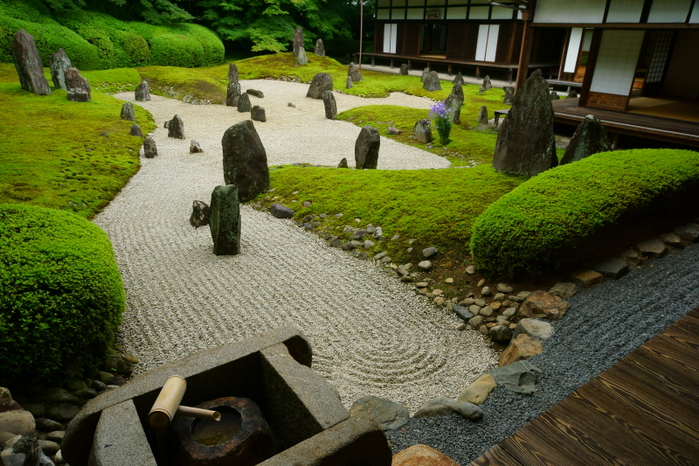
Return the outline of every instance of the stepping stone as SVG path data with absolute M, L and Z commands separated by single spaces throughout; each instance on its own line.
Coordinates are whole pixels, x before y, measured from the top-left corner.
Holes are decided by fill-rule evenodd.
M 611 258 L 597 263 L 592 266 L 591 269 L 601 274 L 606 278 L 611 278 L 616 279 L 625 274 L 629 271 L 629 267 L 625 260 L 618 258 Z
M 657 239 L 653 239 L 639 243 L 636 246 L 639 252 L 649 257 L 662 257 L 667 254 L 668 248 L 661 240 Z
M 695 243 L 699 241 L 699 231 L 691 226 L 687 225 L 678 227 L 673 230 L 673 233 L 677 234 L 682 240 Z
M 677 234 L 673 233 L 666 233 L 660 235 L 660 239 L 666 244 L 671 247 L 684 248 L 685 246 L 681 238 Z
M 572 279 L 577 283 L 581 285 L 586 288 L 598 283 L 601 283 L 604 279 L 603 275 L 599 273 L 592 270 L 584 269 L 580 269 L 575 271 L 571 275 Z

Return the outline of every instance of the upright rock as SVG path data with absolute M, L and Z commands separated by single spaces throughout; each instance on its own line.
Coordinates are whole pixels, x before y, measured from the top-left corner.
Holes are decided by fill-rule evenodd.
M 377 169 L 380 143 L 380 137 L 378 129 L 372 126 L 367 125 L 362 128 L 355 144 L 355 167 L 358 169 Z
M 333 91 L 333 81 L 331 76 L 327 73 L 317 73 L 313 78 L 308 89 L 306 97 L 317 99 L 322 99 L 323 93 L 326 91 Z
M 574 98 L 578 98 L 578 94 L 576 90 L 575 89 L 571 89 L 566 98 L 570 98 L 570 99 Z
M 266 122 L 266 113 L 264 108 L 256 105 L 251 108 L 251 119 L 254 121 Z
M 399 71 L 399 75 L 405 76 L 409 74 L 408 71 L 408 65 L 406 64 L 402 64 L 400 67 Z
M 551 100 L 560 100 L 560 98 L 559 94 L 555 91 L 551 91 L 550 96 Z
M 415 124 L 413 128 L 413 136 L 419 141 L 425 143 L 429 143 L 432 141 L 431 120 L 427 119 L 419 119 Z
M 43 66 L 39 52 L 33 37 L 21 28 L 15 35 L 12 46 L 12 53 L 13 59 L 19 78 L 22 89 L 40 95 L 47 95 L 51 94 L 51 90 L 47 80 L 44 75 Z
M 337 107 L 333 91 L 325 91 L 322 96 L 322 99 L 324 104 L 325 114 L 326 118 L 332 120 L 336 118 L 337 114 Z
M 584 120 L 577 128 L 569 144 L 561 161 L 561 165 L 581 160 L 593 154 L 601 152 L 612 151 L 612 146 L 608 139 L 606 130 L 600 120 L 592 115 L 587 115 Z
M 240 97 L 241 93 L 241 88 L 240 83 L 236 81 L 237 82 L 228 82 L 227 89 L 226 106 L 237 107 L 238 105 L 238 101 Z
M 486 124 L 487 126 L 489 120 L 488 115 L 488 111 L 486 106 L 482 106 L 479 111 L 478 122 L 480 124 Z
M 143 137 L 143 135 L 140 126 L 136 124 L 134 124 L 130 129 L 130 135 L 133 136 L 139 137 Z
M 125 102 L 122 106 L 120 115 L 121 119 L 135 122 L 135 114 L 133 104 L 129 102 Z
M 294 56 L 298 59 L 300 49 L 304 47 L 304 38 L 302 28 L 299 27 L 294 30 L 293 45 L 293 52 Z
M 298 64 L 301 65 L 306 65 L 308 62 L 307 53 L 306 55 L 305 49 L 304 47 L 300 47 L 298 51 L 297 60 Z
M 440 81 L 438 74 L 434 71 L 430 71 L 428 75 L 425 78 L 423 82 L 423 88 L 428 91 L 432 92 L 434 91 L 441 90 L 441 86 Z
M 425 79 L 426 79 L 430 72 L 430 69 L 428 68 L 424 68 L 422 73 L 421 76 L 421 80 L 424 84 Z
M 193 139 L 190 142 L 190 147 L 189 152 L 192 153 L 203 153 L 203 149 L 201 145 L 197 140 Z
M 229 127 L 222 139 L 224 179 L 226 184 L 235 184 L 239 188 L 238 195 L 241 202 L 246 202 L 269 189 L 269 172 L 267 161 L 266 152 L 252 121 L 247 120 Z
M 323 41 L 319 38 L 315 43 L 314 52 L 317 56 L 321 57 L 325 57 L 325 50 Z
M 192 207 L 192 212 L 190 216 L 190 224 L 196 228 L 210 224 L 209 223 L 209 215 L 210 209 L 209 205 L 202 201 L 194 200 Z
M 223 186 L 216 186 L 212 192 L 209 213 L 209 224 L 214 245 L 213 250 L 214 254 L 219 255 L 237 255 L 240 251 L 240 237 L 241 233 L 240 210 L 238 195 L 238 186 L 231 184 Z
M 507 87 L 503 87 L 504 93 L 503 103 L 508 105 L 512 105 L 514 98 L 514 88 L 510 86 L 505 86 Z
M 349 89 L 353 87 L 353 82 L 351 77 L 349 76 L 347 76 L 346 81 L 346 89 Z
M 228 76 L 228 83 L 238 83 L 239 81 L 239 72 L 236 64 L 231 62 L 229 65 Z
M 463 76 L 461 72 L 458 72 L 453 81 L 453 84 L 458 84 L 462 86 L 466 84 L 465 83 Z
M 501 126 L 498 136 L 493 162 L 494 169 L 499 172 L 527 176 L 533 176 L 557 165 L 554 136 L 553 132 L 554 114 L 549 95 L 548 84 L 542 75 L 540 70 L 536 70 L 517 93 L 507 117 Z
M 151 99 L 148 82 L 144 80 L 136 87 L 135 93 L 135 100 L 140 101 L 150 101 Z
M 348 68 L 348 75 L 352 80 L 354 82 L 359 82 L 363 80 L 362 74 L 361 73 L 359 67 L 352 62 L 351 62 Z
M 51 55 L 50 68 L 52 80 L 55 89 L 60 89 L 67 90 L 65 82 L 65 70 L 72 66 L 71 62 L 64 49 L 60 47 L 59 51 Z
M 242 93 L 239 97 L 238 99 L 237 110 L 242 113 L 244 112 L 248 112 L 250 111 L 252 106 L 249 97 L 250 96 L 246 93 Z
M 69 101 L 78 102 L 91 102 L 91 88 L 87 79 L 83 77 L 78 69 L 71 67 L 65 70 L 65 80 L 67 91 L 67 97 Z
M 462 85 L 458 84 L 454 84 L 452 92 L 445 101 L 445 107 L 448 109 L 451 121 L 455 124 L 460 124 L 460 113 L 464 100 L 464 95 Z
M 179 115 L 175 115 L 168 125 L 168 137 L 172 138 L 185 139 L 185 134 L 183 121 Z
M 157 156 L 157 148 L 155 140 L 152 136 L 147 136 L 143 144 L 143 149 L 145 158 L 153 158 Z
M 482 88 L 486 91 L 490 90 L 492 88 L 492 84 L 490 79 L 488 75 L 486 75 L 484 79 L 482 84 Z

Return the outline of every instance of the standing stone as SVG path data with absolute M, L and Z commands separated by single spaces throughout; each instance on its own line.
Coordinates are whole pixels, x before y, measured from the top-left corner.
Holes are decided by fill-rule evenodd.
M 327 73 L 317 73 L 313 78 L 308 89 L 306 97 L 317 99 L 322 99 L 323 93 L 326 91 L 333 91 L 333 84 L 332 77 Z M 352 81 L 349 78 L 348 83 Z
M 458 84 L 462 86 L 466 84 L 465 83 L 463 76 L 461 72 L 458 72 L 453 81 L 453 84 Z
M 240 239 L 241 233 L 240 210 L 238 195 L 238 187 L 232 184 L 228 184 L 224 186 L 216 186 L 212 192 L 209 213 L 209 224 L 214 245 L 213 250 L 214 254 L 219 255 L 237 255 L 240 251 Z
M 266 122 L 266 113 L 264 108 L 256 105 L 251 108 L 251 119 L 255 121 Z
M 129 102 L 125 102 L 122 106 L 121 113 L 121 119 L 135 122 L 135 114 L 133 104 Z
M 190 147 L 189 152 L 192 153 L 203 153 L 203 149 L 201 145 L 197 140 L 193 139 L 190 142 Z
M 209 205 L 202 201 L 194 200 L 192 207 L 192 213 L 190 217 L 190 224 L 196 228 L 210 224 L 209 223 L 209 214 L 210 210 Z
M 488 124 L 488 119 L 489 121 L 488 115 L 488 111 L 486 106 L 482 106 L 480 109 L 478 119 L 479 124 Z
M 592 115 L 587 115 L 584 120 L 577 128 L 569 144 L 561 161 L 561 164 L 566 164 L 572 162 L 581 160 L 595 153 L 611 151 L 612 147 L 608 139 L 606 131 L 600 120 Z
M 78 69 L 71 67 L 65 70 L 65 82 L 67 90 L 67 97 L 69 101 L 78 102 L 91 102 L 91 88 L 87 79 L 83 77 Z
M 378 129 L 372 126 L 367 125 L 362 128 L 355 144 L 355 167 L 358 169 L 377 169 L 380 142 L 380 137 Z
M 315 45 L 314 52 L 317 56 L 321 57 L 325 57 L 325 50 L 323 41 L 319 38 L 316 42 Z
M 299 54 L 299 50 L 304 47 L 304 40 L 302 28 L 299 27 L 295 29 L 293 40 L 293 52 L 294 56 L 298 59 Z
M 551 91 L 550 96 L 551 100 L 560 100 L 560 98 L 559 94 L 555 91 Z
M 236 81 L 237 82 L 229 82 L 227 89 L 226 106 L 237 107 L 238 103 L 241 93 L 241 88 L 240 83 Z
M 324 102 L 325 114 L 326 118 L 332 120 L 336 118 L 337 114 L 337 107 L 333 92 L 331 91 L 325 91 L 322 96 L 323 104 Z
M 570 98 L 570 99 L 574 98 L 578 98 L 578 95 L 576 90 L 575 89 L 571 89 L 566 98 Z
M 144 80 L 137 87 L 135 91 L 135 100 L 140 101 L 150 101 L 151 99 L 148 82 Z
M 72 67 L 72 64 L 64 49 L 60 47 L 59 51 L 51 55 L 50 68 L 52 80 L 55 89 L 60 89 L 67 90 L 65 82 L 65 70 L 70 67 Z
M 51 94 L 51 90 L 47 80 L 44 75 L 42 61 L 37 47 L 33 37 L 21 28 L 15 35 L 12 46 L 12 53 L 13 59 L 19 78 L 22 89 L 40 95 L 47 95 Z
M 440 81 L 438 74 L 434 71 L 430 71 L 428 75 L 425 78 L 423 84 L 423 88 L 428 91 L 432 92 L 433 91 L 441 90 L 441 86 Z
M 457 83 L 453 85 L 451 95 L 453 95 L 457 98 L 461 100 L 463 102 L 465 98 L 464 92 L 463 89 L 463 85 Z
M 131 126 L 130 133 L 128 133 L 132 136 L 141 137 L 143 137 L 143 135 L 140 126 L 136 124 L 135 124 Z
M 307 53 L 306 55 L 305 49 L 304 47 L 300 47 L 298 51 L 297 60 L 298 64 L 301 65 L 306 65 L 308 62 Z
M 239 74 L 238 69 L 236 64 L 231 62 L 229 65 L 228 76 L 228 83 L 238 83 L 239 81 Z
M 486 91 L 490 90 L 492 88 L 492 84 L 490 79 L 488 75 L 486 75 L 484 79 L 482 84 L 482 88 Z
M 146 136 L 143 146 L 144 156 L 147 158 L 153 158 L 157 156 L 157 148 L 155 140 L 152 136 Z
M 408 71 L 408 66 L 407 64 L 403 64 L 400 66 L 399 75 L 405 76 L 409 74 Z
M 430 72 L 430 69 L 428 68 L 424 68 L 422 73 L 421 76 L 421 80 L 423 83 L 429 74 Z
M 252 106 L 249 97 L 250 96 L 246 93 L 242 93 L 239 97 L 238 99 L 237 110 L 242 113 L 244 112 L 248 112 L 250 111 Z
M 232 126 L 226 130 L 222 139 L 224 179 L 226 184 L 234 184 L 239 188 L 238 195 L 240 202 L 246 202 L 269 189 L 269 173 L 266 152 L 252 121 L 246 120 Z
M 503 87 L 503 89 L 505 93 L 503 101 L 503 103 L 508 105 L 512 105 L 514 98 L 514 88 L 510 86 L 505 86 L 507 87 Z
M 347 76 L 346 81 L 346 89 L 349 89 L 353 87 L 353 82 L 351 77 L 349 76 Z
M 557 165 L 554 136 L 553 132 L 554 114 L 548 91 L 548 84 L 542 75 L 540 70 L 536 70 L 517 93 L 507 117 L 501 126 L 498 136 L 493 162 L 494 169 L 499 172 L 527 176 L 533 176 Z
M 452 123 L 459 124 L 461 123 L 460 118 L 460 113 L 464 100 L 464 96 L 463 89 L 461 84 L 454 84 L 452 92 L 445 101 L 445 106 L 448 110 Z
M 351 62 L 348 68 L 348 75 L 352 80 L 354 82 L 359 82 L 363 80 L 362 74 L 361 73 L 359 67 L 352 62 Z
M 337 168 L 349 168 L 347 159 L 346 158 L 342 158 Z
M 169 121 L 168 128 L 168 137 L 173 138 L 185 139 L 185 134 L 183 121 L 179 115 L 175 115 L 172 120 Z
M 432 140 L 431 124 L 431 120 L 427 119 L 421 119 L 416 122 L 413 128 L 413 136 L 419 141 L 425 143 L 430 143 Z

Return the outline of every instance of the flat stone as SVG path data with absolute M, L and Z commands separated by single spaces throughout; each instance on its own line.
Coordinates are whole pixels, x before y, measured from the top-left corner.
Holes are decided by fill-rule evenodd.
M 577 287 L 574 283 L 568 282 L 557 282 L 549 291 L 550 294 L 561 297 L 563 299 L 568 299 L 574 296 L 577 292 Z
M 483 410 L 478 406 L 468 402 L 455 400 L 444 397 L 439 397 L 428 401 L 421 406 L 413 416 L 413 418 L 425 418 L 447 416 L 454 414 L 458 414 L 468 420 L 475 421 L 481 420 L 484 414 Z
M 395 454 L 392 459 L 391 466 L 458 466 L 458 464 L 442 453 L 426 445 L 418 444 L 410 447 Z
M 512 339 L 508 347 L 500 354 L 499 361 L 499 366 L 502 367 L 520 360 L 527 359 L 532 356 L 539 354 L 543 351 L 543 341 L 531 337 L 525 334 L 519 334 L 516 338 Z
M 657 239 L 653 239 L 636 244 L 636 248 L 638 249 L 640 253 L 648 257 L 652 257 L 657 258 L 665 256 L 668 252 L 668 248 L 661 240 Z
M 515 289 L 511 286 L 505 283 L 498 283 L 496 287 L 497 291 L 501 293 L 508 294 L 513 293 Z
M 39 394 L 39 398 L 41 401 L 53 403 L 63 403 L 76 404 L 80 402 L 79 398 L 73 395 L 64 388 L 56 387 L 51 388 L 46 388 Z
M 587 288 L 595 284 L 600 283 L 604 281 L 603 275 L 597 272 L 587 269 L 579 269 L 571 273 L 573 280 L 578 283 L 585 288 Z
M 51 456 L 56 454 L 60 448 L 59 444 L 53 441 L 47 440 L 41 440 L 41 438 L 38 442 L 41 449 L 46 455 Z
M 502 303 L 498 301 L 494 301 L 490 303 L 489 306 L 493 311 L 496 311 L 500 309 L 502 305 Z
M 686 226 L 681 226 L 674 229 L 673 233 L 677 234 L 682 240 L 687 241 L 692 243 L 699 242 L 699 230 L 689 225 L 684 225 Z
M 471 304 L 473 305 L 470 305 L 468 310 L 474 315 L 479 315 L 481 310 L 481 307 L 475 304 Z
M 525 318 L 518 322 L 513 334 L 513 338 L 515 338 L 521 334 L 525 334 L 531 337 L 544 341 L 550 338 L 554 333 L 554 327 L 549 323 L 541 320 L 530 318 Z
M 468 309 L 463 306 L 455 304 L 452 306 L 453 310 L 460 318 L 466 322 L 467 322 L 472 318 L 474 317 L 474 313 L 473 315 Z
M 422 250 L 423 255 L 426 259 L 430 259 L 437 255 L 437 248 L 433 247 L 429 247 Z
M 554 296 L 542 290 L 539 290 L 532 293 L 522 304 L 519 309 L 519 313 L 523 316 L 528 318 L 535 317 L 541 317 L 549 319 L 560 319 L 566 312 L 570 308 L 570 304 L 565 301 L 558 296 Z
M 476 405 L 480 405 L 485 402 L 488 396 L 497 385 L 497 384 L 491 374 L 484 374 L 471 384 L 459 395 L 458 400 L 461 401 L 465 401 Z
M 684 243 L 682 242 L 682 238 L 678 235 L 674 233 L 665 233 L 660 235 L 660 239 L 666 244 L 671 247 L 684 248 Z
M 641 258 L 635 250 L 631 249 L 626 250 L 621 256 L 629 265 L 636 265 L 640 264 L 641 260 Z
M 476 270 L 475 266 L 471 265 L 469 265 L 466 269 L 466 274 L 467 272 L 470 276 L 471 275 L 475 274 Z
M 618 258 L 611 258 L 594 264 L 589 268 L 601 274 L 606 278 L 618 279 L 629 271 L 629 267 L 625 260 Z
M 53 431 L 62 430 L 62 424 L 58 422 L 51 419 L 45 418 L 35 418 L 36 425 L 36 429 L 42 431 Z
M 97 425 L 92 449 L 97 464 L 124 464 L 123 453 L 128 451 L 129 464 L 137 464 L 147 466 L 157 466 L 156 462 L 138 416 L 133 400 L 128 400 L 105 409 Z
M 70 404 L 65 403 L 61 403 L 48 408 L 46 416 L 49 418 L 60 422 L 64 422 L 72 420 L 79 412 L 80 410 L 77 406 Z
M 350 416 L 363 415 L 371 417 L 383 430 L 394 430 L 399 428 L 406 424 L 410 417 L 407 408 L 401 404 L 370 395 L 361 398 L 354 402 L 350 410 Z
M 535 385 L 537 377 L 541 370 L 527 361 L 519 361 L 502 367 L 495 368 L 487 373 L 493 377 L 497 384 L 502 386 L 511 391 L 524 394 L 531 394 L 536 390 Z
M 288 207 L 277 203 L 275 203 L 270 206 L 270 212 L 275 218 L 286 219 L 293 218 L 295 211 Z

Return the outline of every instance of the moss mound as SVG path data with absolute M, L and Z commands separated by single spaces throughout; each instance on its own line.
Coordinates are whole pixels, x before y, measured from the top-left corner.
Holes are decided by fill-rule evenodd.
M 470 243 L 475 265 L 493 275 L 539 274 L 548 269 L 560 267 L 580 256 L 580 251 L 586 243 L 607 228 L 638 214 L 664 210 L 670 206 L 679 207 L 699 195 L 699 155 L 694 151 L 662 149 L 642 149 L 596 154 L 581 161 L 551 169 L 527 181 L 494 203 L 475 221 Z
M 90 222 L 71 213 L 28 205 L 0 204 L 0 384 L 25 382 L 77 374 L 102 362 L 111 346 L 125 307 L 125 293 L 109 239 L 101 229 Z

